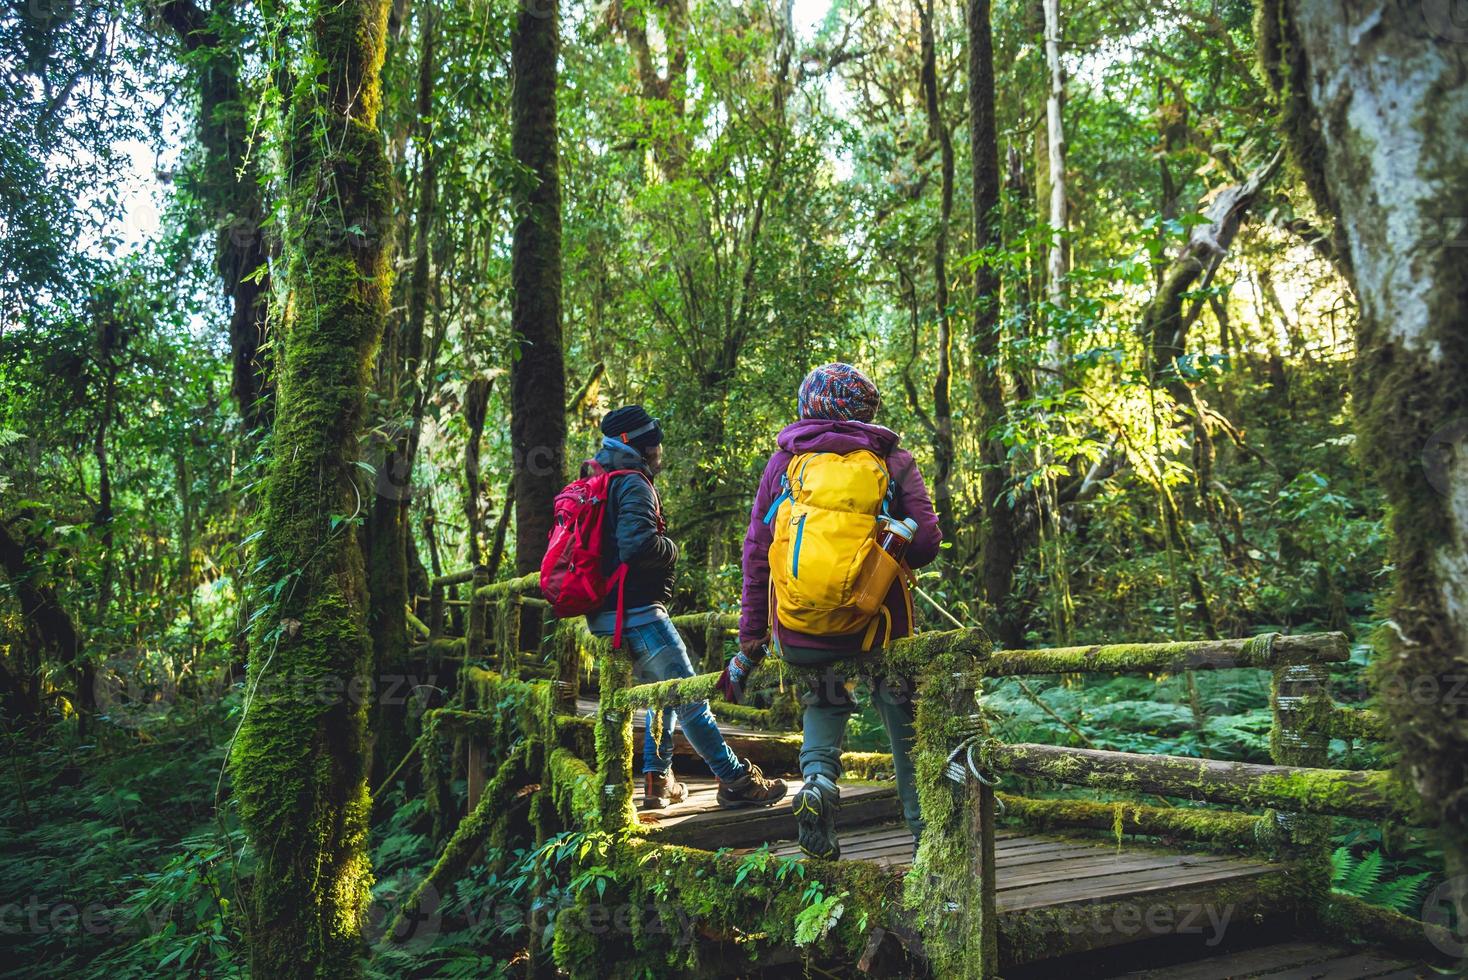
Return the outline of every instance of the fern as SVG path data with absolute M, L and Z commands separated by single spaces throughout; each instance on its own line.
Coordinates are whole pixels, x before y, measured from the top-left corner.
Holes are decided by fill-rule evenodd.
M 1415 913 L 1432 873 L 1424 872 L 1383 879 L 1385 860 L 1382 852 L 1375 848 L 1361 858 L 1356 857 L 1348 846 L 1339 846 L 1332 852 L 1333 888 L 1337 891 L 1354 896 L 1370 904 L 1408 914 Z
M 1383 859 L 1380 850 L 1373 850 L 1361 859 L 1351 858 L 1351 865 L 1347 867 L 1334 885 L 1337 889 L 1348 894 L 1365 899 L 1378 883 L 1381 875 Z
M 1366 899 L 1371 904 L 1393 909 L 1404 914 L 1413 914 L 1419 911 L 1422 895 L 1431 876 L 1429 871 L 1380 882 Z

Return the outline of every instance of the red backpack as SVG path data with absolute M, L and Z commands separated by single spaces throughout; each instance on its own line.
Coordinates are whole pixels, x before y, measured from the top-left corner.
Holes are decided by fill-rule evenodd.
M 593 459 L 582 464 L 582 477 L 565 487 L 554 501 L 554 523 L 540 570 L 540 589 L 557 617 L 564 618 L 594 612 L 615 587 L 618 592 L 613 648 L 620 649 L 623 629 L 625 580 L 628 569 L 623 561 L 609 577 L 603 574 L 603 525 L 612 477 L 628 475 L 649 479 L 641 470 L 629 469 L 608 471 Z M 659 533 L 664 530 L 661 513 L 658 513 Z

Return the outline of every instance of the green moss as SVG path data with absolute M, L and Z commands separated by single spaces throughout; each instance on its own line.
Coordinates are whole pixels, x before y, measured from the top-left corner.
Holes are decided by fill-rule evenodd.
M 598 896 L 590 887 L 581 892 L 575 905 L 557 916 L 553 948 L 557 969 L 572 977 L 630 977 L 652 975 L 698 975 L 729 971 L 731 953 L 752 965 L 800 946 L 796 935 L 802 913 L 816 896 L 840 896 L 841 913 L 825 937 L 804 947 L 822 958 L 855 964 L 878 927 L 903 930 L 896 910 L 899 885 L 894 875 L 868 863 L 837 863 L 715 853 L 676 846 L 655 846 L 622 835 L 608 841 L 604 851 L 589 853 L 584 861 L 606 871 L 604 893 Z M 813 884 L 820 886 L 815 896 L 807 893 Z
M 552 802 L 566 825 L 574 827 L 594 827 L 600 822 L 600 796 L 597 775 L 586 762 L 567 749 L 559 748 L 550 753 L 548 767 Z
M 632 710 L 626 705 L 624 696 L 631 676 L 630 663 L 609 648 L 599 659 L 599 672 L 602 695 L 598 703 L 596 737 L 596 752 L 600 807 L 599 829 L 609 833 L 633 826 L 635 813 L 632 801 Z
M 981 755 L 987 768 L 1099 789 L 1128 792 L 1142 791 L 1256 808 L 1274 807 L 1304 813 L 1345 815 L 1368 819 L 1400 815 L 1410 809 L 1410 797 L 1393 774 L 1385 772 L 1280 767 L 1218 762 L 1171 756 L 1128 757 L 1122 754 L 1034 744 L 1008 745 L 992 741 L 984 744 Z
M 615 697 L 619 710 L 671 707 L 710 700 L 718 697 L 716 682 L 721 674 L 709 673 L 686 678 L 681 678 L 618 689 Z
M 741 704 L 734 704 L 719 700 L 713 707 L 717 719 L 751 727 L 772 730 L 775 726 L 769 709 L 763 709 Z
M 287 50 L 300 58 L 297 89 L 274 104 L 289 105 L 277 182 L 284 190 L 281 262 L 284 301 L 277 312 L 277 416 L 262 497 L 258 610 L 263 631 L 251 642 L 248 696 L 231 760 L 241 819 L 258 862 L 249 897 L 250 971 L 259 976 L 353 977 L 362 973 L 363 931 L 372 878 L 367 852 L 368 800 L 367 682 L 371 675 L 370 642 L 366 629 L 366 574 L 356 532 L 332 516 L 357 512 L 359 441 L 370 370 L 389 309 L 392 277 L 388 246 L 392 212 L 391 171 L 377 124 L 388 2 L 361 0 L 350 3 L 312 3 L 282 21 Z M 375 238 L 352 234 L 353 227 L 379 230 Z
M 1288 871 L 1278 871 L 1241 881 L 1210 884 L 1190 893 L 1173 893 L 1165 905 L 1143 896 L 1127 896 L 1090 902 L 1083 905 L 1062 904 L 1001 914 L 1000 951 L 1005 965 L 1020 965 L 1115 943 L 1115 933 L 1126 923 L 1134 923 L 1139 933 L 1146 928 L 1147 916 L 1159 913 L 1175 902 L 1184 910 L 1191 908 L 1227 913 L 1234 928 L 1242 928 L 1267 916 L 1271 924 L 1283 927 L 1309 919 L 1292 876 Z M 1190 920 L 1194 929 L 1224 928 L 1210 922 L 1205 913 Z
M 1316 924 L 1331 936 L 1347 942 L 1363 942 L 1384 945 L 1420 958 L 1423 962 L 1449 964 L 1442 950 L 1462 948 L 1461 937 L 1440 925 L 1423 922 L 1392 910 L 1369 904 L 1350 895 L 1332 893 L 1319 905 Z
M 1324 720 L 1324 732 L 1332 738 L 1387 741 L 1390 737 L 1386 722 L 1380 713 L 1371 709 L 1355 709 L 1335 706 Z
M 475 591 L 476 595 L 485 599 L 493 600 L 512 595 L 519 596 L 538 595 L 540 587 L 539 571 L 515 578 L 478 587 Z
M 461 874 L 475 854 L 485 843 L 501 833 L 511 793 L 524 781 L 528 748 L 522 748 L 503 762 L 485 788 L 474 808 L 459 824 L 431 871 L 414 889 L 397 912 L 393 925 L 384 935 L 391 936 L 409 936 L 414 931 L 404 927 L 408 918 L 415 913 L 426 895 L 443 893 Z
M 1349 658 L 1349 646 L 1346 637 L 1338 632 L 1286 637 L 1271 635 L 1246 639 L 1100 645 L 1032 650 L 1002 650 L 994 652 L 984 663 L 984 675 L 994 677 L 1060 673 L 1126 673 L 1143 674 L 1246 667 L 1271 668 L 1284 665 L 1342 662 Z
M 876 780 L 893 778 L 894 770 L 891 753 L 869 752 L 857 753 L 843 752 L 839 758 L 844 777 L 857 780 Z
M 989 654 L 988 640 L 980 630 L 964 630 L 938 634 L 926 634 L 892 643 L 885 659 L 890 669 L 919 678 L 914 759 L 921 809 L 926 826 L 911 873 L 905 879 L 904 904 L 911 913 L 936 976 L 977 977 L 992 972 L 996 922 L 983 920 L 983 877 L 974 871 L 981 865 L 974 833 L 974 797 L 967 784 L 957 785 L 946 776 L 948 757 L 958 745 L 984 731 L 971 687 L 954 679 L 972 676 L 977 663 Z
M 1227 848 L 1253 848 L 1268 839 L 1268 818 L 1222 810 L 1193 807 L 1161 807 L 1125 802 L 1102 803 L 1075 799 L 1035 799 L 1000 793 L 998 798 L 1004 806 L 1004 816 L 1008 822 L 1033 830 L 1082 829 L 1107 831 L 1117 839 L 1126 834 L 1170 839 Z

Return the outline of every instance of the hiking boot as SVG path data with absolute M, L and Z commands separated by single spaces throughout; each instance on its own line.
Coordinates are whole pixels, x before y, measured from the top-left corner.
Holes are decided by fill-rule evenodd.
M 644 810 L 660 809 L 685 801 L 687 794 L 686 785 L 675 780 L 671 771 L 660 774 L 648 772 L 644 774 L 645 785 L 642 806 Z
M 737 779 L 720 782 L 717 797 L 719 805 L 728 808 L 751 806 L 763 807 L 773 805 L 784 798 L 787 786 L 782 780 L 764 778 L 759 767 L 745 759 L 746 773 Z
M 840 848 L 836 833 L 836 817 L 839 806 L 839 790 L 833 781 L 822 775 L 811 775 L 796 793 L 792 801 L 792 810 L 796 818 L 798 842 L 803 853 L 807 856 L 836 861 L 840 856 Z

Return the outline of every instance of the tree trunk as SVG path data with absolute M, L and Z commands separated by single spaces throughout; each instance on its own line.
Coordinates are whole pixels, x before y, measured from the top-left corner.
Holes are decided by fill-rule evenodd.
M 937 369 L 933 391 L 933 429 L 934 451 L 933 495 L 944 539 L 952 542 L 955 536 L 954 503 L 951 481 L 955 455 L 951 399 L 952 338 L 947 271 L 948 234 L 953 204 L 955 171 L 954 152 L 950 132 L 942 117 L 937 78 L 933 0 L 919 0 L 917 7 L 920 23 L 921 59 L 921 81 L 927 121 L 928 138 L 938 144 L 940 152 L 941 206 L 933 244 L 934 303 L 939 330 L 937 349 Z
M 1048 77 L 1048 86 L 1046 110 L 1049 181 L 1049 221 L 1051 236 L 1047 264 L 1047 296 L 1051 305 L 1057 309 L 1064 306 L 1066 301 L 1065 280 L 1069 270 L 1069 247 L 1065 237 L 1068 230 L 1068 205 L 1065 166 L 1066 147 L 1063 120 L 1065 75 L 1060 58 L 1061 25 L 1059 0 L 1043 0 L 1045 26 L 1044 39 Z M 1060 336 L 1052 329 L 1049 333 L 1048 355 L 1052 368 L 1057 369 L 1062 361 L 1063 347 Z
M 1395 588 L 1376 672 L 1379 690 L 1401 750 L 1402 765 L 1440 829 L 1457 923 L 1468 921 L 1468 701 L 1457 694 L 1468 671 L 1468 438 L 1468 248 L 1464 248 L 1463 203 L 1468 197 L 1468 162 L 1462 152 L 1462 134 L 1468 131 L 1468 33 L 1452 17 L 1453 4 L 1420 1 L 1385 4 L 1314 0 L 1261 0 L 1260 52 L 1267 73 L 1280 95 L 1292 151 L 1322 212 L 1336 215 L 1361 306 L 1352 392 L 1364 459 L 1384 487 L 1390 507 Z
M 553 521 L 553 499 L 564 483 L 565 411 L 566 398 L 561 326 L 561 205 L 557 142 L 557 80 L 558 12 L 555 0 L 519 7 L 511 40 L 513 86 L 511 102 L 511 146 L 516 162 L 530 174 L 530 185 L 518 194 L 512 253 L 512 323 L 514 352 L 511 369 L 511 439 L 514 462 L 516 570 L 523 575 L 538 569 Z
M 1019 645 L 1024 632 L 1012 591 L 1017 552 L 1014 515 L 1006 494 L 1007 470 L 1006 453 L 1001 438 L 992 434 L 1002 423 L 1006 413 L 1001 376 L 1001 326 L 999 302 L 1000 278 L 992 264 L 977 262 L 973 275 L 975 302 L 972 327 L 973 381 L 979 407 L 982 511 L 982 583 L 984 600 L 991 611 L 993 631 L 1007 645 Z M 996 247 L 1000 241 L 1000 187 L 990 0 L 968 0 L 966 15 L 969 44 L 969 92 L 972 194 L 974 205 L 973 228 L 976 249 Z
M 78 660 L 82 646 L 71 617 L 62 606 L 50 581 L 39 542 L 16 525 L 30 517 L 23 513 L 8 523 L 0 522 L 0 562 L 20 607 L 25 640 L 23 661 L 18 671 L 11 671 L 5 705 L 7 714 L 29 723 L 39 720 L 41 712 L 42 674 L 45 664 L 72 664 Z
M 417 198 L 413 212 L 413 261 L 404 320 L 395 343 L 384 343 L 379 356 L 379 391 L 393 419 L 406 408 L 408 425 L 392 424 L 378 463 L 373 509 L 368 524 L 369 629 L 374 649 L 374 667 L 379 684 L 392 688 L 409 664 L 406 610 L 409 602 L 410 506 L 413 494 L 413 474 L 428 389 L 423 355 L 430 286 L 429 238 L 432 228 L 436 195 L 436 157 L 432 150 L 433 83 L 436 72 L 434 49 L 434 6 L 430 1 L 419 8 L 419 64 L 415 119 L 417 142 L 422 161 L 417 180 Z M 376 699 L 373 719 L 374 777 L 381 779 L 411 746 L 406 699 Z
M 262 627 L 251 648 L 248 695 L 233 754 L 234 783 L 258 865 L 251 888 L 249 937 L 252 974 L 273 977 L 354 977 L 362 974 L 363 934 L 371 877 L 366 841 L 369 812 L 367 723 L 371 653 L 365 622 L 366 584 L 362 553 L 352 521 L 360 515 L 356 465 L 369 372 L 389 308 L 391 272 L 388 250 L 392 203 L 391 176 L 378 126 L 388 0 L 313 1 L 304 14 L 283 15 L 284 50 L 298 52 L 299 66 L 314 76 L 291 91 L 283 125 L 284 284 L 274 445 L 262 497 Z M 311 25 L 305 36 L 289 37 L 300 24 Z
M 159 16 L 175 30 L 188 52 L 206 52 L 200 64 L 197 135 L 204 152 L 197 191 L 210 210 L 216 225 L 216 267 L 224 292 L 232 304 L 229 332 L 232 355 L 232 391 L 248 432 L 257 436 L 269 430 L 274 415 L 268 351 L 264 342 L 270 291 L 260 186 L 254 162 L 260 154 L 250 153 L 251 121 L 246 114 L 247 104 L 240 80 L 241 47 L 235 38 L 222 37 L 215 25 L 233 25 L 235 0 L 220 0 L 206 12 L 189 0 L 167 0 L 159 6 Z

